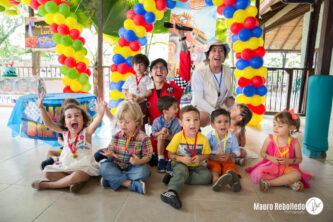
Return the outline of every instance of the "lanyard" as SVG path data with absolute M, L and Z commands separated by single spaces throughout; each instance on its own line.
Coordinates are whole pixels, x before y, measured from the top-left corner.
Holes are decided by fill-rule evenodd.
M 160 118 L 161 127 L 163 128 L 164 126 L 165 125 L 164 122 L 165 122 L 163 116 L 163 114 Z M 169 128 L 170 130 L 171 126 L 167 127 L 165 126 L 168 130 Z
M 277 143 L 277 148 L 278 152 L 280 155 L 281 158 L 282 156 L 287 154 L 288 152 L 289 154 L 289 150 L 291 141 L 291 137 L 289 135 L 288 140 L 288 149 L 287 149 L 283 152 L 281 152 L 279 146 L 277 138 L 277 136 L 275 136 L 275 139 Z
M 76 136 L 74 144 L 74 146 L 71 145 L 69 141 L 70 139 L 70 130 L 68 133 L 68 141 L 67 139 L 68 145 L 70 149 L 73 154 L 74 155 L 72 155 L 74 159 L 78 158 L 78 154 L 76 154 L 75 148 L 78 141 L 78 138 L 82 130 L 76 135 Z
M 136 131 L 136 129 L 127 139 L 125 147 L 126 152 L 128 152 L 128 147 L 131 139 Z
M 235 134 L 236 130 L 237 132 L 238 127 L 239 126 L 235 126 L 232 133 Z
M 219 144 L 216 154 L 219 154 L 221 150 L 222 143 L 220 143 L 220 140 L 218 135 L 216 131 L 215 132 L 216 137 L 218 140 Z M 224 139 L 223 150 L 222 154 L 225 153 L 226 146 L 227 136 L 228 133 L 226 133 Z
M 221 69 L 220 80 L 219 82 L 218 80 L 214 73 L 212 71 L 212 74 L 217 83 L 219 89 L 218 96 L 220 96 L 220 91 L 222 80 L 223 73 L 223 69 Z
M 137 75 L 135 75 L 136 79 L 137 86 L 136 90 L 139 90 L 139 84 L 142 79 L 144 76 L 144 75 L 141 76 L 139 80 L 138 81 Z
M 196 134 L 194 146 L 192 154 L 192 157 L 196 156 L 195 155 L 196 150 L 197 136 L 199 134 Z M 187 142 L 184 130 L 183 133 L 183 135 L 185 139 L 187 147 L 190 153 L 191 153 L 191 151 L 188 143 Z

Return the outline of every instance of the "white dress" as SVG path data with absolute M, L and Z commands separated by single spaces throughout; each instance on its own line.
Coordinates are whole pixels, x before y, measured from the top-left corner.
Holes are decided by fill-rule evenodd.
M 45 167 L 44 172 L 63 172 L 70 173 L 79 170 L 84 172 L 91 176 L 99 176 L 99 164 L 95 161 L 93 153 L 91 144 L 86 141 L 86 129 L 83 129 L 78 137 L 77 143 L 75 147 L 75 152 L 78 156 L 77 159 L 73 158 L 73 154 L 71 150 L 68 145 L 68 131 L 63 131 L 64 143 L 64 147 L 59 158 L 59 161 L 53 164 L 54 165 L 49 165 Z M 69 142 L 73 147 L 75 142 L 75 137 L 71 139 L 70 138 Z

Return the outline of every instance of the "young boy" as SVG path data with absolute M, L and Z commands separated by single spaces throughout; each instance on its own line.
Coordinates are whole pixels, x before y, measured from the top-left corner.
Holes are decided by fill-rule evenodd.
M 162 114 L 161 116 L 155 119 L 152 125 L 152 134 L 157 142 L 158 164 L 158 172 L 165 172 L 165 163 L 164 156 L 165 146 L 167 146 L 175 134 L 182 130 L 181 129 L 178 118 L 176 118 L 178 111 L 178 102 L 175 97 L 171 96 L 163 96 L 158 99 L 157 104 L 158 109 Z M 166 171 L 170 173 L 171 171 L 171 160 L 167 161 Z
M 236 138 L 232 133 L 228 131 L 230 127 L 230 113 L 223 109 L 218 109 L 213 111 L 211 115 L 211 126 L 215 129 L 206 136 L 212 149 L 212 153 L 209 157 L 207 164 L 207 168 L 209 169 L 212 174 L 213 180 L 213 184 L 212 189 L 216 192 L 220 191 L 222 187 L 230 184 L 234 192 L 238 192 L 241 190 L 241 186 L 239 180 L 240 173 L 236 171 L 236 166 L 232 159 L 237 157 L 240 153 L 238 142 Z
M 250 121 L 252 117 L 252 113 L 248 106 L 242 103 L 238 104 L 232 109 L 230 113 L 231 121 L 231 125 L 230 129 L 231 131 L 236 137 L 238 141 L 240 148 L 240 154 L 235 160 L 236 164 L 241 165 L 239 166 L 244 166 L 245 163 L 246 151 L 243 147 L 245 147 L 246 141 L 245 128 L 246 124 Z
M 168 184 L 168 190 L 160 195 L 162 201 L 177 209 L 181 208 L 182 204 L 178 196 L 183 188 L 185 183 L 190 184 L 211 184 L 211 174 L 206 167 L 202 166 L 202 161 L 208 158 L 209 154 L 212 152 L 205 136 L 198 132 L 200 127 L 200 113 L 197 108 L 191 105 L 182 108 L 180 112 L 180 124 L 183 128 L 183 130 L 176 134 L 174 136 L 167 148 L 169 152 L 169 158 L 173 161 L 172 165 L 173 175 Z
M 235 98 L 233 96 L 229 96 L 226 100 L 222 105 L 222 108 L 230 112 L 234 107 L 235 105 Z

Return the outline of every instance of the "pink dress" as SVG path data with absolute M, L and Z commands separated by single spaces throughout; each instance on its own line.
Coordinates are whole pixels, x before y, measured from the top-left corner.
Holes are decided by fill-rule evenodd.
M 308 181 L 313 175 L 310 174 L 303 171 L 299 168 L 299 164 L 294 164 L 286 165 L 280 164 L 278 165 L 264 158 L 263 160 L 254 166 L 244 169 L 247 173 L 251 174 L 251 178 L 254 184 L 258 184 L 260 181 L 260 179 L 270 180 L 274 179 L 283 175 L 287 169 L 294 168 L 301 173 L 301 180 L 304 184 L 304 188 L 310 188 Z M 294 148 L 294 144 L 297 142 L 297 138 L 293 138 L 290 144 L 289 151 L 286 155 L 281 156 L 275 144 L 273 139 L 273 135 L 270 134 L 269 136 L 271 139 L 267 149 L 267 154 L 272 156 L 290 158 L 295 158 Z M 284 150 L 280 148 L 280 152 L 284 153 Z M 285 147 L 284 149 L 289 148 Z

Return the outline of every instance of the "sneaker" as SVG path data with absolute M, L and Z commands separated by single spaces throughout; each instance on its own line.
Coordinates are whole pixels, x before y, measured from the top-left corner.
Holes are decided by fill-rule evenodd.
M 230 174 L 225 174 L 218 178 L 218 179 L 213 185 L 212 187 L 213 191 L 217 192 L 221 190 L 221 188 L 229 184 L 231 184 L 232 180 L 232 175 Z
M 102 176 L 100 182 L 100 183 L 103 188 L 107 188 L 110 187 L 108 183 L 106 183 L 108 182 L 104 180 Z
M 160 159 L 159 161 L 158 159 L 158 166 L 157 167 L 159 172 L 161 173 L 165 172 L 165 160 L 164 159 Z
M 233 192 L 239 192 L 241 190 L 241 186 L 238 174 L 234 171 L 232 170 L 228 170 L 227 173 L 228 174 L 232 175 L 232 181 L 230 185 L 231 185 Z
M 171 162 L 171 160 L 168 160 L 166 168 L 166 172 L 169 173 L 173 172 L 172 171 Z
M 236 158 L 236 159 L 235 163 L 240 166 L 244 166 L 245 164 L 245 158 Z
M 158 156 L 154 153 L 151 158 L 149 162 L 149 164 L 152 168 L 153 167 L 157 166 L 158 162 Z
M 141 194 L 146 194 L 145 183 L 144 181 L 140 180 L 135 180 L 134 182 L 133 180 L 128 188 L 129 190 L 140 193 Z
M 41 166 L 40 166 L 43 171 L 44 169 L 47 165 L 51 165 L 55 162 L 54 161 L 52 157 L 48 157 L 46 160 L 42 161 Z
M 176 191 L 169 190 L 165 192 L 160 195 L 161 200 L 166 203 L 170 205 L 176 209 L 180 209 L 182 205 L 181 201 L 180 201 Z
M 95 161 L 98 162 L 99 162 L 104 159 L 106 159 L 108 158 L 100 153 L 104 150 L 103 149 L 99 149 L 94 155 Z
M 77 183 L 70 185 L 70 193 L 74 193 L 75 194 L 77 193 L 84 187 L 85 183 L 86 182 L 79 182 L 81 183 Z
M 171 173 L 167 172 L 163 178 L 162 180 L 163 184 L 168 185 L 172 176 L 172 171 Z

